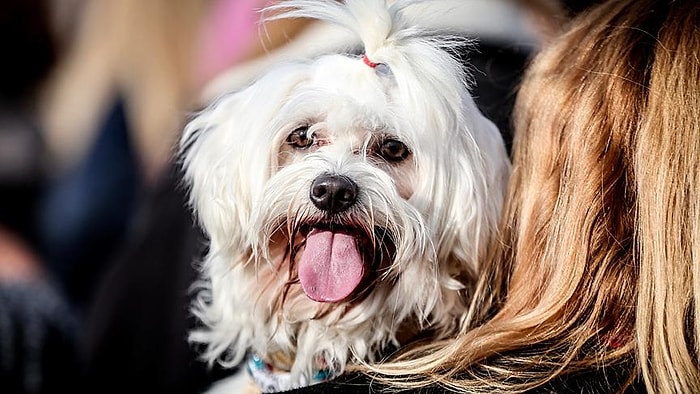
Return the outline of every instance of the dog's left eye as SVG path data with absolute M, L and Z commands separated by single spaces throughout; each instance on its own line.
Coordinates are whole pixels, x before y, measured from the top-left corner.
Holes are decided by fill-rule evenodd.
M 299 149 L 304 149 L 310 147 L 314 143 L 314 139 L 312 135 L 309 135 L 309 126 L 305 125 L 297 128 L 290 133 L 287 138 L 286 142 L 293 147 Z
M 403 143 L 397 140 L 392 139 L 388 139 L 383 141 L 380 147 L 379 152 L 381 156 L 385 159 L 389 161 L 397 162 L 405 160 L 410 154 L 409 148 Z

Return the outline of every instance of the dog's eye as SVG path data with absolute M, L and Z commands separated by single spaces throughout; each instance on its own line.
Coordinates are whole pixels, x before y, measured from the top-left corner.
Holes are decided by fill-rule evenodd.
M 293 130 L 287 137 L 286 142 L 293 147 L 299 149 L 304 149 L 310 147 L 314 143 L 314 139 L 312 135 L 309 135 L 309 125 L 304 125 Z
M 397 162 L 405 160 L 410 154 L 408 147 L 403 143 L 397 140 L 392 139 L 388 139 L 383 141 L 380 147 L 379 154 L 385 159 L 389 161 Z

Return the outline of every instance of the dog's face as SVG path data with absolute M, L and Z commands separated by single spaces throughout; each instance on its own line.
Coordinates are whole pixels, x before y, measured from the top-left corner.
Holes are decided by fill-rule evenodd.
M 414 151 L 419 144 L 406 129 L 410 127 L 404 119 L 395 115 L 388 99 L 388 84 L 379 76 L 371 75 L 374 71 L 356 60 L 341 56 L 322 59 L 311 67 L 308 78 L 294 86 L 288 93 L 277 115 L 271 149 L 275 155 L 270 164 L 274 169 L 263 191 L 262 202 L 253 226 L 264 233 L 260 250 L 283 249 L 275 254 L 284 258 L 279 266 L 289 271 L 289 278 L 293 283 L 298 279 L 300 288 L 311 301 L 330 303 L 355 302 L 371 293 L 371 288 L 390 274 L 398 251 L 419 257 L 428 242 L 419 210 L 408 202 L 415 192 L 418 171 Z
M 454 79 L 437 79 L 420 65 L 396 61 L 396 66 L 369 67 L 361 58 L 332 54 L 312 62 L 288 64 L 268 73 L 245 90 L 225 96 L 190 122 L 183 138 L 185 174 L 191 190 L 191 201 L 210 240 L 210 250 L 203 267 L 207 290 L 196 313 L 210 328 L 194 336 L 209 345 L 208 357 L 215 358 L 225 352 L 235 363 L 249 350 L 260 354 L 283 353 L 307 361 L 289 366 L 293 372 L 304 372 L 321 356 L 326 364 L 343 366 L 351 354 L 366 359 L 396 339 L 401 325 L 428 326 L 439 333 L 453 329 L 466 309 L 468 288 L 478 269 L 478 261 L 496 224 L 509 165 L 497 128 L 479 113 L 455 70 Z

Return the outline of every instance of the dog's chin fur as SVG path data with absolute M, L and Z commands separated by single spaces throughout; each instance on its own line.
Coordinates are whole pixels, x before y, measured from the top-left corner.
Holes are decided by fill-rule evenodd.
M 188 123 L 181 141 L 181 155 L 192 206 L 210 239 L 209 251 L 202 264 L 202 278 L 193 310 L 204 326 L 190 335 L 193 342 L 204 344 L 203 359 L 233 367 L 251 352 L 264 358 L 289 359 L 277 367 L 291 371 L 291 388 L 305 382 L 321 361 L 338 373 L 350 362 L 373 362 L 389 345 L 401 345 L 399 335 L 415 336 L 423 329 L 438 337 L 453 333 L 466 311 L 471 287 L 486 246 L 495 229 L 510 166 L 498 129 L 478 111 L 467 89 L 463 68 L 442 46 L 457 44 L 453 37 L 442 41 L 435 34 L 408 24 L 402 17 L 402 1 L 388 7 L 382 1 L 352 0 L 344 4 L 332 2 L 294 1 L 282 4 L 287 16 L 312 16 L 341 24 L 362 38 L 369 60 L 383 65 L 371 69 L 360 57 L 337 54 L 278 66 L 245 89 L 222 97 Z M 348 297 L 336 302 L 315 302 L 304 293 L 297 270 L 308 230 L 317 226 L 341 228 L 357 237 L 364 260 L 364 279 Z M 357 185 L 356 203 L 341 212 L 330 213 L 312 204 L 309 191 L 313 180 L 324 174 L 342 175 Z M 399 140 L 409 149 L 400 160 L 384 156 L 382 141 Z M 288 140 L 289 134 L 303 125 L 314 142 L 310 147 L 293 146 Z

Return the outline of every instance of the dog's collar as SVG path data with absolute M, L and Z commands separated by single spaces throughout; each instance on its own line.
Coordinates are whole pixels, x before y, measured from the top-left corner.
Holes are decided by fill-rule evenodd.
M 291 383 L 291 373 L 277 369 L 272 365 L 266 362 L 257 355 L 251 354 L 246 363 L 246 368 L 248 373 L 263 392 L 277 392 L 289 390 L 294 388 Z M 324 365 L 313 372 L 313 376 L 301 375 L 299 382 L 299 386 L 307 386 L 323 382 L 331 379 L 335 376 L 335 372 L 326 366 L 325 363 L 318 363 Z

